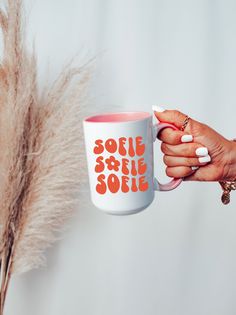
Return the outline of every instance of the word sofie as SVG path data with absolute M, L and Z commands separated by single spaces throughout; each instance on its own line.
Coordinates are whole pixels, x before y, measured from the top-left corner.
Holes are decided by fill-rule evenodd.
M 105 194 L 108 190 L 112 193 L 116 193 L 119 191 L 126 193 L 130 191 L 136 192 L 139 191 L 146 191 L 148 188 L 148 182 L 145 176 L 147 166 L 144 159 L 145 147 L 142 137 L 139 136 L 134 138 L 130 137 L 122 137 L 118 139 L 109 138 L 105 141 L 97 138 L 93 151 L 96 156 L 97 154 L 95 171 L 98 175 L 97 180 L 96 191 L 100 194 Z M 111 154 L 106 158 L 102 155 L 105 153 Z M 103 173 L 108 170 L 109 176 Z

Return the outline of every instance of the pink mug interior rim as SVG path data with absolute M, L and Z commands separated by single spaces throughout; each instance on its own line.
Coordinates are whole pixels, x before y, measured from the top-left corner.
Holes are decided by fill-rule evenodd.
M 84 122 L 101 123 L 113 123 L 132 122 L 137 121 L 144 120 L 150 117 L 152 115 L 151 114 L 147 112 L 137 111 L 129 111 L 125 112 L 121 112 L 105 113 L 91 116 L 84 119 Z

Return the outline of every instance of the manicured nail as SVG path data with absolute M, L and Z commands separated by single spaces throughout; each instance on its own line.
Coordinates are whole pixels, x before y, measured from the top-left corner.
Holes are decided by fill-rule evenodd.
M 206 156 L 205 156 L 198 158 L 199 162 L 202 163 L 207 163 L 211 161 L 211 157 L 208 155 Z
M 191 135 L 183 135 L 181 138 L 181 142 L 185 143 L 190 142 L 193 140 L 193 136 Z
M 197 166 L 193 166 L 190 168 L 194 171 L 195 171 L 200 168 Z
M 165 109 L 159 106 L 153 105 L 152 108 L 153 111 L 160 112 L 164 112 L 165 110 Z
M 196 151 L 195 150 L 197 156 L 207 156 L 208 154 L 208 149 L 205 147 L 199 147 L 201 148 L 197 148 Z

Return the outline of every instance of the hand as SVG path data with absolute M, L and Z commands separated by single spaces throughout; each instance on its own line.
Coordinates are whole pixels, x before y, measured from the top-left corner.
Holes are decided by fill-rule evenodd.
M 166 174 L 171 177 L 179 178 L 183 177 L 184 180 L 207 181 L 235 180 L 236 176 L 236 143 L 225 138 L 208 126 L 191 118 L 188 123 L 184 131 L 177 131 L 170 128 L 166 128 L 160 132 L 159 138 L 162 142 L 161 149 L 164 154 L 164 162 L 167 166 L 166 170 Z M 154 111 L 155 115 L 159 121 L 173 124 L 180 129 L 187 115 L 175 110 L 163 110 L 162 108 L 154 106 Z

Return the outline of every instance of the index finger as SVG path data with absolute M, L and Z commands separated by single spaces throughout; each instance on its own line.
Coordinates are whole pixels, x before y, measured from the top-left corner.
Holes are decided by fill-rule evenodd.
M 175 145 L 187 142 L 192 142 L 193 140 L 193 136 L 188 134 L 185 132 L 178 130 L 174 130 L 171 128 L 165 128 L 159 133 L 158 138 L 159 139 L 164 142 L 168 144 Z

